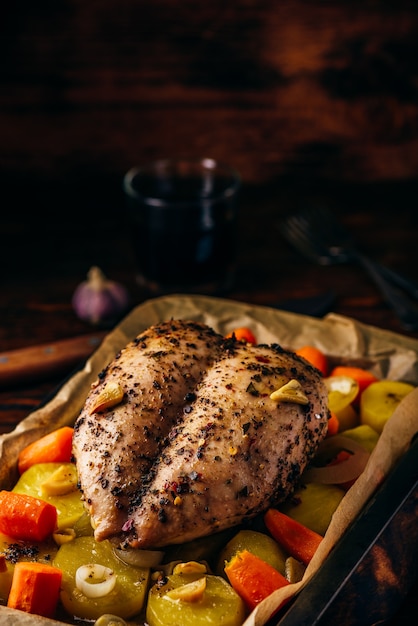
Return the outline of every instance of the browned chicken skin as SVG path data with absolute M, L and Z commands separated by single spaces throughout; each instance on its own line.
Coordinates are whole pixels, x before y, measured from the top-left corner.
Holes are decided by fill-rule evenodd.
M 327 393 L 318 371 L 294 354 L 276 346 L 254 346 L 224 339 L 206 326 L 195 322 L 171 321 L 150 328 L 127 347 L 104 372 L 98 385 L 90 394 L 76 424 L 74 438 L 74 451 L 82 492 L 94 521 L 96 540 L 116 536 L 123 542 L 137 548 L 157 547 L 190 540 L 231 526 L 251 517 L 282 500 L 289 494 L 326 433 L 328 420 Z M 110 381 L 117 382 L 123 390 L 123 400 L 116 406 L 97 412 L 97 397 Z M 270 395 L 290 381 L 297 381 L 304 403 L 271 399 Z

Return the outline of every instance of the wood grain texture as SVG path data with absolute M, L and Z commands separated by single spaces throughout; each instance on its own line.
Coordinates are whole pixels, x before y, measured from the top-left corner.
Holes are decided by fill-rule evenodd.
M 234 163 L 248 182 L 295 175 L 301 181 L 318 177 L 346 180 L 363 180 L 415 178 L 418 170 L 418 15 L 414 2 L 321 3 L 304 0 L 277 2 L 273 0 L 199 3 L 168 0 L 129 0 L 86 3 L 75 0 L 60 2 L 19 0 L 8 5 L 1 23 L 1 96 L 0 165 L 2 177 L 18 181 L 23 174 L 35 179 L 52 176 L 60 181 L 81 180 L 87 188 L 98 175 L 117 180 L 135 162 L 184 153 L 209 156 Z

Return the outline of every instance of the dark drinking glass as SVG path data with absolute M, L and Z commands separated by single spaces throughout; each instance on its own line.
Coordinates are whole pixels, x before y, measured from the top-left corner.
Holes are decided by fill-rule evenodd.
M 129 170 L 124 178 L 124 188 L 130 225 L 138 267 L 138 281 L 152 293 L 168 293 L 179 292 L 211 294 L 226 292 L 232 285 L 235 267 L 237 223 L 237 195 L 240 185 L 240 177 L 236 171 L 211 159 L 196 160 L 163 160 Z

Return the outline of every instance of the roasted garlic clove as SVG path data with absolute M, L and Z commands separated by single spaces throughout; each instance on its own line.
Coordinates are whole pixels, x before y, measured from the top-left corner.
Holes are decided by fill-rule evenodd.
M 187 583 L 178 587 L 167 592 L 167 596 L 171 598 L 176 600 L 180 600 L 184 602 L 196 602 L 202 599 L 206 589 L 206 577 L 203 577 L 190 583 Z
M 67 528 L 65 529 L 58 530 L 53 533 L 53 538 L 56 544 L 60 546 L 70 542 L 74 540 L 76 536 L 75 530 L 72 528 Z
M 303 391 L 301 384 L 296 379 L 291 379 L 290 381 L 275 391 L 270 395 L 270 399 L 277 402 L 291 402 L 304 405 L 308 404 L 309 400 Z
M 77 490 L 77 475 L 76 473 L 71 465 L 60 465 L 48 478 L 48 479 L 41 484 L 41 491 L 44 496 L 58 496 L 65 495 Z
M 96 398 L 93 404 L 90 408 L 90 415 L 96 412 L 99 412 L 104 410 L 115 406 L 121 403 L 123 399 L 124 395 L 124 391 L 118 383 L 110 380 L 100 392 Z
M 187 562 L 183 562 L 179 563 L 174 567 L 173 572 L 175 574 L 194 574 L 199 573 L 203 574 L 207 573 L 207 566 L 203 563 L 195 561 L 189 561 Z

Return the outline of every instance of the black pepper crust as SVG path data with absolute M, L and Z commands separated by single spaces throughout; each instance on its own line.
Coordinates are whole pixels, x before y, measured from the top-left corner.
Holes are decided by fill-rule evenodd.
M 135 547 L 154 547 L 191 539 L 235 524 L 254 515 L 286 497 L 291 491 L 326 432 L 328 419 L 327 394 L 319 372 L 300 357 L 277 344 L 252 346 L 224 338 L 212 329 L 197 322 L 171 320 L 146 330 L 133 340 L 103 371 L 95 388 L 90 394 L 75 426 L 73 453 L 78 467 L 82 492 L 96 524 L 95 538 L 100 539 L 115 535 Z M 308 399 L 308 405 L 278 404 L 270 399 L 270 394 L 292 378 L 299 381 Z M 109 381 L 117 381 L 123 388 L 123 402 L 100 413 L 89 410 Z

